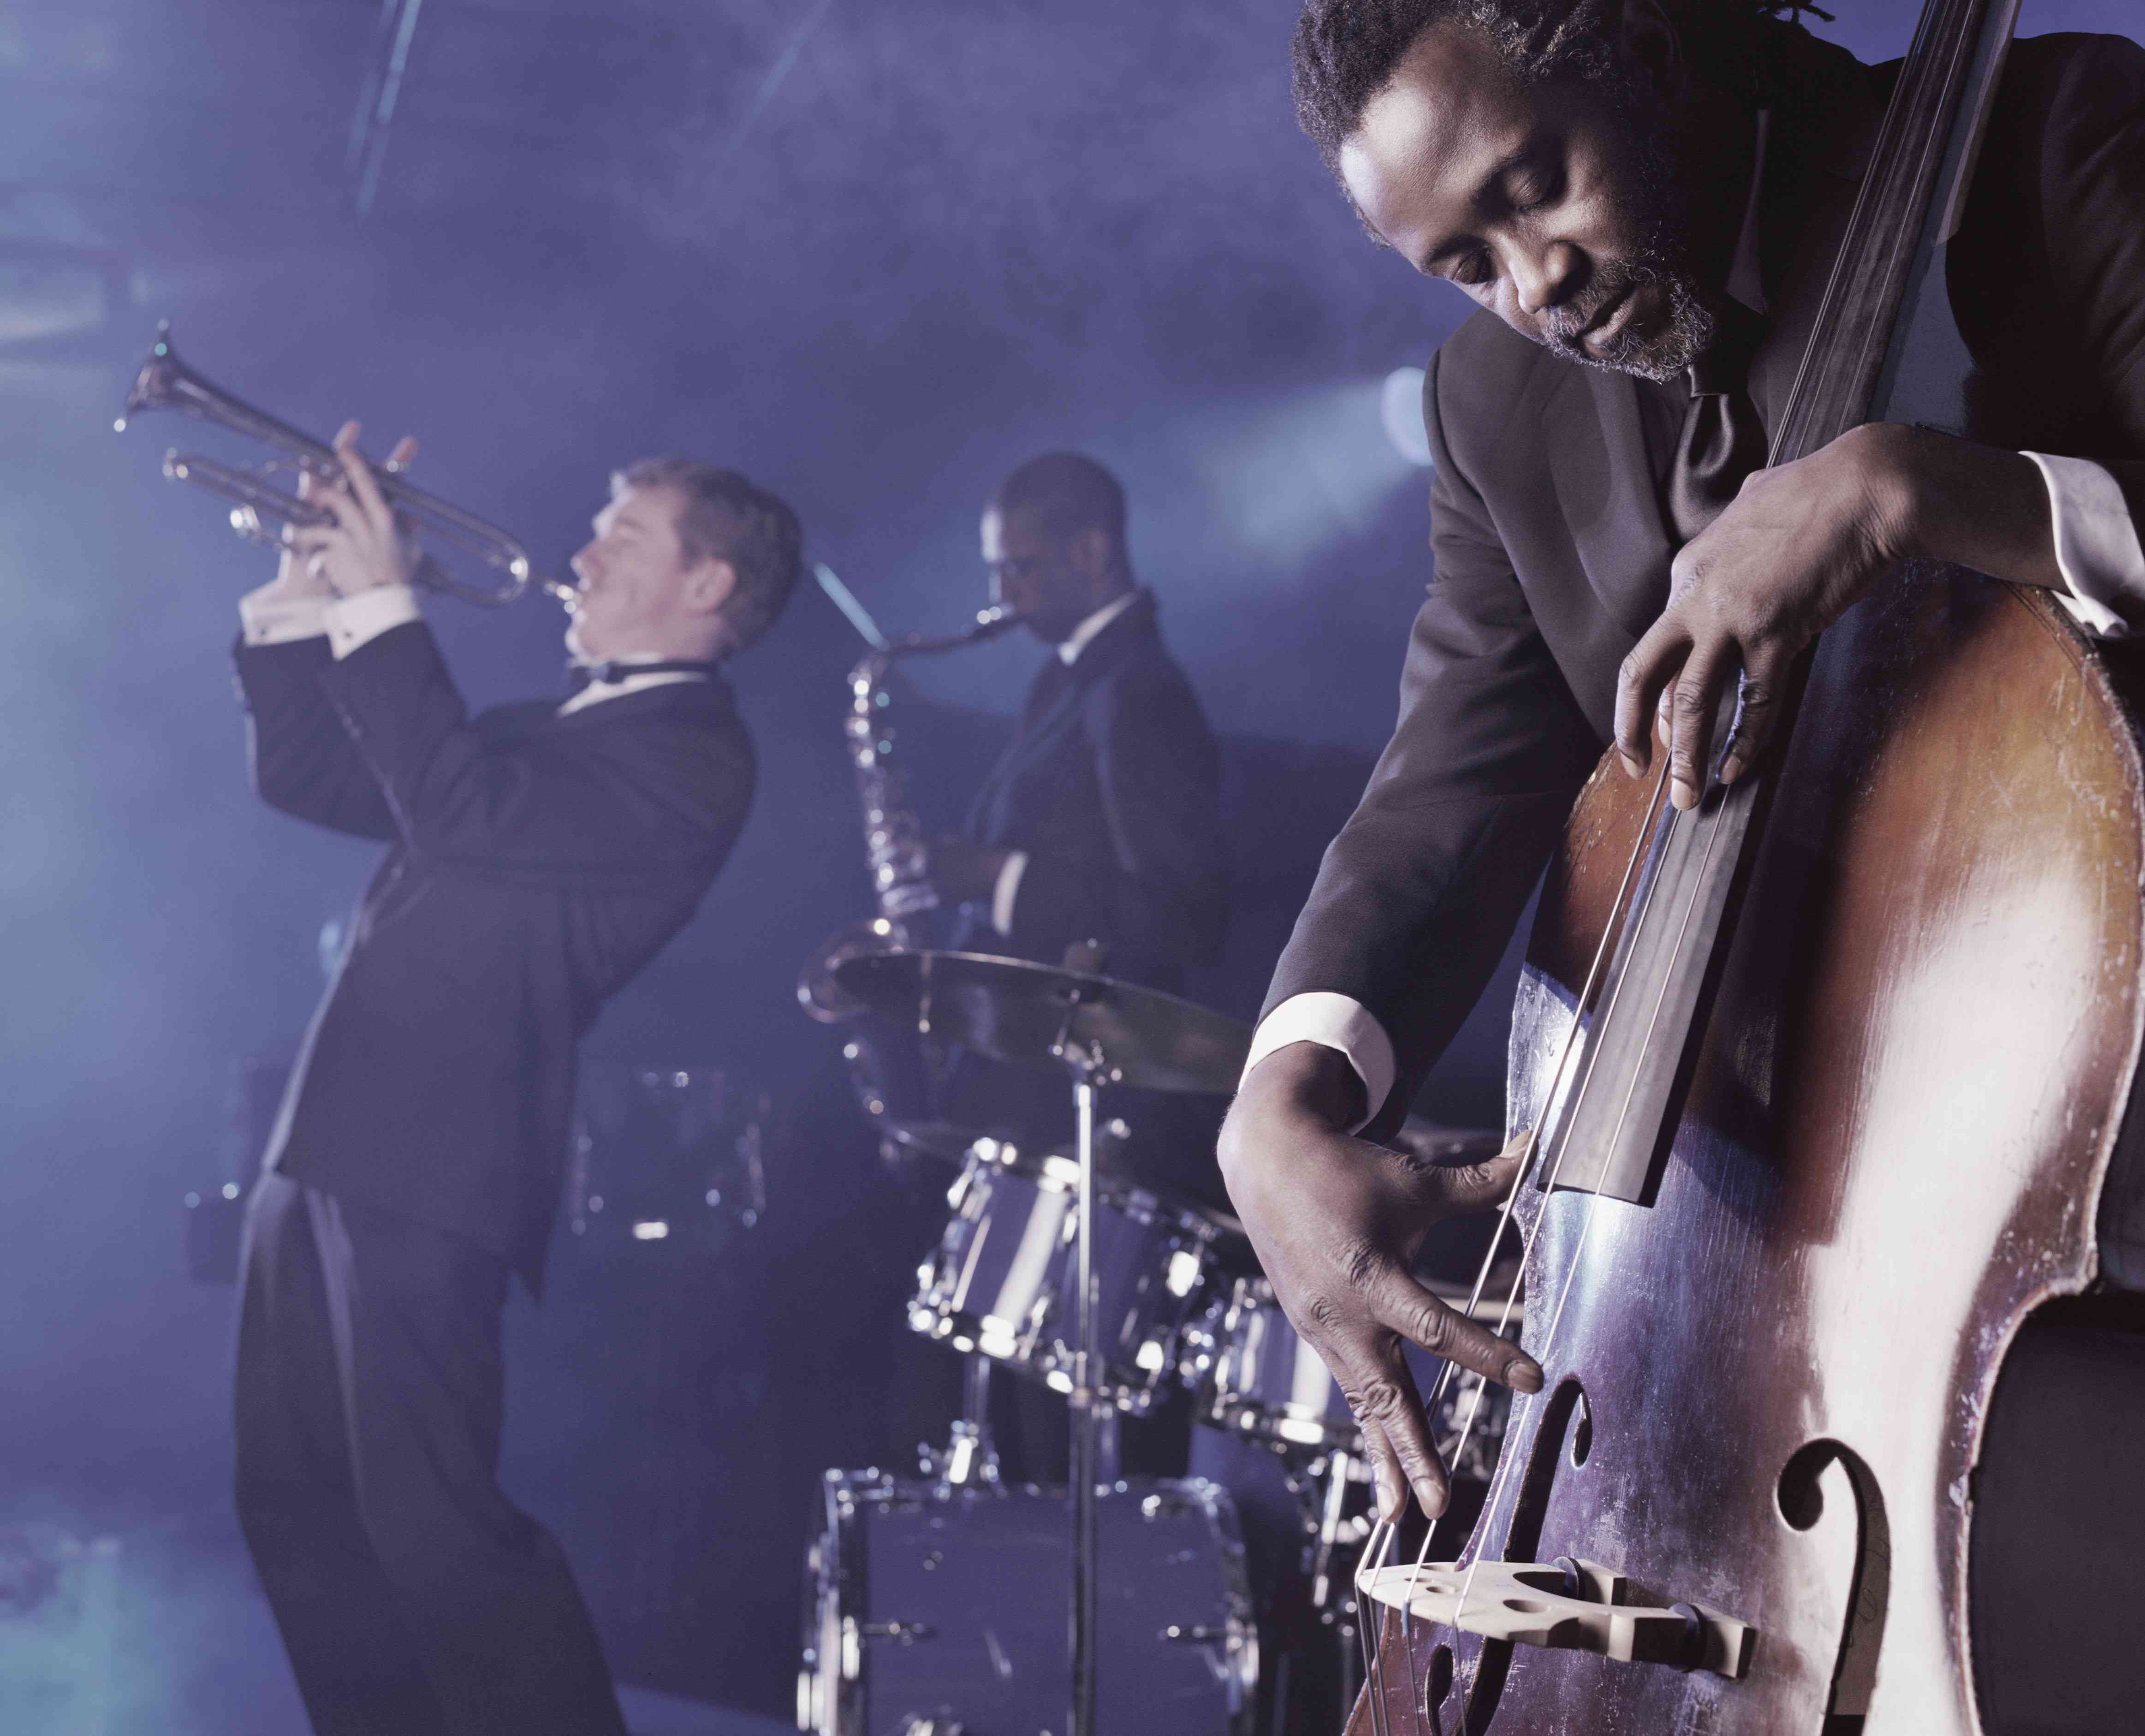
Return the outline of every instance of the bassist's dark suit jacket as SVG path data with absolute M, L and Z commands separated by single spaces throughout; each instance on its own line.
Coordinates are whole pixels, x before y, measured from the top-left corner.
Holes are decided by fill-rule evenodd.
M 1187 966 L 1212 963 L 1219 954 L 1228 918 L 1219 834 L 1220 752 L 1195 694 L 1161 641 L 1152 597 L 1143 594 L 1091 640 L 1068 669 L 1053 654 L 1033 687 L 1017 735 L 973 800 L 968 829 L 979 843 L 1028 852 L 1008 937 L 972 919 L 959 942 L 973 948 L 1057 963 L 1069 943 L 1093 938 L 1107 946 L 1106 974 L 1178 992 Z
M 268 803 L 301 818 L 391 844 L 360 901 L 346 956 L 308 1034 L 267 1153 L 268 1165 L 301 1183 L 448 1231 L 511 1261 L 535 1285 L 561 1186 L 577 1041 L 615 992 L 688 921 L 737 837 L 754 791 L 754 761 L 749 739 L 720 679 L 683 681 L 603 700 L 561 719 L 553 700 L 502 706 L 471 719 L 423 624 L 396 627 L 336 662 L 324 638 L 238 649 L 237 665 L 251 720 L 255 782 Z
M 1369 1131 L 1389 1132 L 1490 977 L 1580 785 L 1609 743 L 1619 664 L 1665 604 L 1673 547 L 1661 500 L 1686 393 L 1566 363 L 1479 312 L 1441 348 L 1430 368 L 1424 408 L 1436 469 L 1431 498 L 1436 578 L 1413 628 L 1397 727 L 1357 810 L 1330 850 L 1269 992 L 1268 1007 L 1307 990 L 1341 992 L 1368 1007 L 1393 1039 L 1399 1078 Z M 2092 458 L 2108 464 L 2145 524 L 2145 51 L 2119 38 L 2056 36 L 2015 43 L 1948 273 L 1952 310 L 1976 362 L 1969 432 L 1999 445 Z M 1769 424 L 1785 401 L 1891 76 L 1782 26 L 1761 213 L 1761 261 L 1772 310 L 1769 336 L 1754 365 L 1751 393 Z

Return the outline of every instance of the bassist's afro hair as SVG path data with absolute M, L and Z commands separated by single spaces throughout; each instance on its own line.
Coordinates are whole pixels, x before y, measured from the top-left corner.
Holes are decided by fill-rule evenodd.
M 1400 62 L 1425 30 L 1446 22 L 1477 30 L 1491 42 L 1517 77 L 1527 84 L 1560 78 L 1604 80 L 1618 67 L 1617 32 L 1625 0 L 1307 0 L 1292 36 L 1291 52 L 1295 106 L 1300 123 L 1331 168 L 1336 168 L 1342 142 L 1356 130 L 1369 102 L 1388 84 Z M 1808 12 L 1829 17 L 1806 0 L 1655 0 L 1681 35 L 1686 54 L 1733 88 L 1744 83 L 1757 27 L 1776 14 Z

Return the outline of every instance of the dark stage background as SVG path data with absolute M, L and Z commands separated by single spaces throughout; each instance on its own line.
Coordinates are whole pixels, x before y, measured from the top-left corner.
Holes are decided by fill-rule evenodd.
M 247 793 L 226 658 L 236 595 L 268 575 L 206 500 L 157 477 L 174 423 L 110 424 L 158 316 L 193 362 L 246 397 L 321 434 L 354 414 L 375 450 L 414 430 L 423 483 L 510 525 L 555 566 L 577 545 L 612 465 L 661 450 L 737 464 L 791 498 L 826 560 L 892 630 L 949 629 L 980 602 L 977 506 L 1006 467 L 1045 447 L 1080 445 L 1117 467 L 1132 492 L 1134 558 L 1228 748 L 1241 916 L 1230 962 L 1197 992 L 1248 1016 L 1291 911 L 1388 727 L 1405 630 L 1426 579 L 1424 484 L 1381 429 L 1381 381 L 1426 355 L 1464 310 L 1371 248 L 1292 126 L 1285 62 L 1294 0 L 1101 0 L 1062 8 L 991 0 L 0 0 L 0 1539 L 112 1539 L 65 1654 L 30 1654 L 0 1612 L 0 1699 L 42 1669 L 99 1733 L 295 1732 L 300 1716 L 227 1510 L 229 1290 L 186 1277 L 180 1196 L 239 1172 L 228 1100 L 242 1060 L 288 1052 L 320 989 L 317 935 L 352 898 L 372 853 L 267 813 Z M 829 1033 L 796 1012 L 790 985 L 811 947 L 867 908 L 855 809 L 839 743 L 840 679 L 858 644 L 812 589 L 734 674 L 764 759 L 759 809 L 700 919 L 607 1015 L 590 1048 L 612 1059 L 721 1067 L 780 1106 L 764 1221 L 715 1256 L 630 1263 L 565 1246 L 549 1306 L 515 1306 L 510 1481 L 565 1537 L 629 1677 L 773 1715 L 788 1707 L 806 1496 L 819 1469 L 886 1458 L 882 1349 L 933 1218 L 921 1185 L 888 1176 L 849 1105 Z M 908 770 L 928 808 L 954 815 L 1040 654 L 1023 639 L 922 669 L 903 694 Z M 441 603 L 432 617 L 478 704 L 556 682 L 560 616 L 536 600 L 495 617 Z M 1432 1112 L 1472 1124 L 1501 1117 L 1501 989 L 1432 1085 Z M 1904 43 L 1909 0 L 1839 0 L 1834 34 L 1874 56 Z M 2133 0 L 2026 0 L 2024 30 L 2136 28 Z

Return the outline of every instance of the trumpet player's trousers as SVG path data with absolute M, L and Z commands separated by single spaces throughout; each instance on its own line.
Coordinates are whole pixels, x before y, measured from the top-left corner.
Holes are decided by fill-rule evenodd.
M 606 1664 L 566 1561 L 551 1535 L 508 1500 L 496 1481 L 503 1403 L 501 1321 L 510 1272 L 500 1258 L 452 1235 L 268 1174 L 257 1185 L 247 1211 L 236 1387 L 238 1516 L 318 1736 L 625 1736 Z

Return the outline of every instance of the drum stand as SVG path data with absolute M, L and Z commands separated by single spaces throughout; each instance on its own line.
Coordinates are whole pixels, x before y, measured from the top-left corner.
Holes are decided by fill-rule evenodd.
M 972 1487 L 997 1491 L 1002 1485 L 1001 1468 L 988 1415 L 993 1368 L 990 1358 L 979 1351 L 969 1353 L 965 1359 L 963 1414 L 951 1425 L 949 1441 L 942 1450 L 924 1445 L 921 1455 L 923 1474 L 934 1479 L 942 1490 Z
M 1078 1181 L 1076 1251 L 1077 1331 L 1072 1372 L 1070 1464 L 1073 1529 L 1069 1646 L 1072 1664 L 1069 1736 L 1095 1736 L 1097 1675 L 1098 1480 L 1105 1474 L 1105 1457 L 1114 1460 L 1115 1409 L 1096 1388 L 1104 1368 L 1094 1287 L 1092 1226 L 1094 1211 L 1097 1081 L 1109 1075 L 1099 1043 L 1076 1046 L 1071 1040 L 1071 1025 L 1082 997 L 1077 987 L 1069 993 L 1064 1022 L 1051 1052 L 1071 1072 L 1076 1117 Z
M 1316 1480 L 1311 1486 L 1317 1494 L 1316 1520 L 1311 1556 L 1311 1612 L 1316 1624 L 1333 1633 L 1339 1677 L 1337 1715 L 1344 1722 L 1361 1684 L 1356 1679 L 1356 1651 L 1349 1629 L 1360 1617 L 1352 1590 L 1353 1575 L 1336 1574 L 1336 1557 L 1345 1544 L 1362 1540 L 1344 1515 L 1347 1493 L 1356 1465 L 1349 1454 L 1336 1450 L 1327 1454 L 1322 1489 Z

